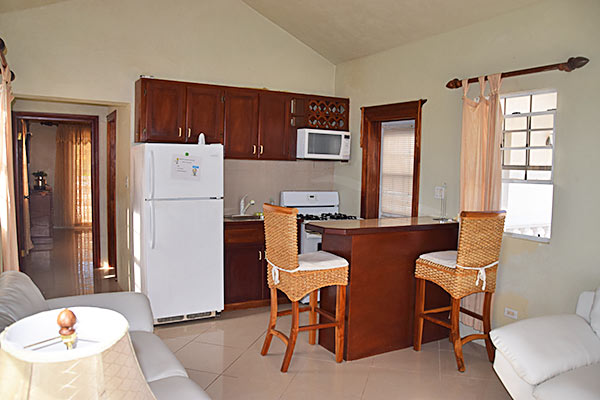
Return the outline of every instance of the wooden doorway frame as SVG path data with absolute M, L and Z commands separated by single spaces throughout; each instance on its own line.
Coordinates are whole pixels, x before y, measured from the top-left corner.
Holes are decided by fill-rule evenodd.
M 116 156 L 117 110 L 113 110 L 107 117 L 107 248 L 108 264 L 114 273 L 117 278 L 117 258 L 116 235 Z
M 411 213 L 413 217 L 418 216 L 420 169 L 421 123 L 422 106 L 427 100 L 422 99 L 415 101 L 366 107 L 361 107 L 361 134 L 360 143 L 362 150 L 361 203 L 361 218 L 379 218 L 380 176 L 381 148 L 381 123 L 386 122 L 404 120 L 415 120 L 415 136 L 412 207 Z
M 27 121 L 41 122 L 45 121 L 54 122 L 79 122 L 90 123 L 91 127 L 91 147 L 92 157 L 91 162 L 92 184 L 92 222 L 93 268 L 102 268 L 101 261 L 100 234 L 100 206 L 99 173 L 100 166 L 99 161 L 99 117 L 95 115 L 63 114 L 55 113 L 25 112 L 12 112 L 13 124 L 13 154 L 14 164 L 15 194 L 19 194 L 23 193 L 23 185 L 22 174 L 18 173 L 22 167 L 19 163 L 22 162 L 21 155 L 18 144 L 18 139 L 20 123 Z M 17 222 L 17 226 L 19 249 L 23 249 L 24 237 L 23 229 L 19 226 L 23 220 L 23 210 L 21 205 L 22 201 L 16 200 Z M 22 261 L 22 257 L 20 253 L 20 262 Z

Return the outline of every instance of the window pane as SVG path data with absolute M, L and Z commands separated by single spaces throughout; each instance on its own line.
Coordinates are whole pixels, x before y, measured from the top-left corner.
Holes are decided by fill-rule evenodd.
M 552 132 L 551 130 L 549 131 L 532 131 L 530 134 L 530 146 L 550 146 L 553 144 L 552 141 Z
M 517 117 L 513 118 L 505 118 L 505 130 L 523 130 L 527 129 L 527 117 Z
M 531 170 L 527 171 L 527 180 L 551 180 L 552 178 L 552 172 L 550 171 L 544 171 Z
M 525 170 L 502 170 L 502 179 L 519 179 L 524 180 L 525 178 Z
M 552 214 L 552 206 L 553 184 L 545 184 L 510 183 L 502 183 L 502 209 L 507 210 L 507 215 L 505 223 L 505 231 L 531 236 L 549 238 Z
M 521 132 L 506 132 L 504 139 L 504 147 L 526 147 L 526 140 L 527 134 L 525 130 Z
M 504 165 L 520 165 L 524 166 L 526 163 L 526 150 L 504 150 Z
M 532 102 L 532 112 L 542 111 L 546 111 L 556 109 L 557 101 L 557 92 L 553 92 L 549 93 L 539 94 L 533 95 Z
M 505 114 L 509 115 L 516 113 L 526 113 L 530 112 L 530 96 L 528 95 L 526 96 L 514 97 L 510 97 L 506 98 L 506 110 Z
M 552 149 L 531 149 L 530 152 L 530 166 L 552 166 Z
M 382 135 L 381 152 L 380 210 L 380 214 L 400 216 L 410 216 L 412 212 L 412 195 L 415 136 L 414 132 L 415 120 L 408 121 L 394 121 L 382 123 L 381 130 Z
M 549 114 L 545 115 L 531 116 L 531 128 L 534 129 L 545 129 L 543 128 L 549 129 L 547 128 L 552 129 L 554 124 L 554 115 L 553 114 Z

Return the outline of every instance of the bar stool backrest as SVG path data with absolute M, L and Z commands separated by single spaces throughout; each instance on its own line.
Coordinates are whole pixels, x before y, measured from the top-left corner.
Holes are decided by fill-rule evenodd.
M 268 204 L 263 204 L 266 251 L 266 256 L 268 261 L 281 269 L 288 270 L 295 270 L 298 266 L 297 218 L 298 210 L 294 208 L 281 207 Z
M 479 212 L 471 211 L 463 211 L 460 215 L 460 227 L 457 257 L 457 265 L 465 267 L 483 267 L 498 261 L 500 252 L 504 228 L 504 224 L 506 213 L 503 211 Z

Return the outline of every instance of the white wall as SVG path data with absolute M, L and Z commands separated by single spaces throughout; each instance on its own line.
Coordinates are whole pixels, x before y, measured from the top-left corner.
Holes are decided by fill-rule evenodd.
M 600 237 L 598 203 L 600 188 L 597 184 L 600 164 L 596 154 L 600 145 L 600 134 L 597 121 L 600 94 L 600 2 L 595 0 L 553 1 L 544 2 L 474 25 L 377 54 L 338 65 L 336 72 L 336 95 L 351 97 L 351 129 L 354 136 L 351 163 L 335 165 L 335 186 L 341 194 L 343 212 L 358 213 L 360 201 L 361 151 L 359 147 L 360 121 L 360 107 L 414 100 L 424 98 L 428 100 L 423 109 L 422 146 L 420 193 L 420 215 L 439 214 L 439 201 L 433 200 L 434 186 L 446 182 L 448 186 L 448 213 L 455 216 L 458 212 L 461 111 L 461 91 L 445 89 L 446 82 L 455 77 L 462 78 L 565 61 L 570 56 L 584 55 L 592 61 L 584 68 L 571 73 L 551 72 L 508 79 L 503 82 L 501 92 L 506 93 L 545 88 L 558 89 L 558 105 L 556 129 L 554 211 L 551 243 L 547 244 L 505 237 L 503 247 L 494 306 L 494 325 L 511 322 L 502 315 L 505 306 L 517 309 L 520 318 L 560 312 L 573 312 L 579 291 L 600 286 L 600 263 L 596 255 Z M 471 93 L 474 97 L 479 88 L 473 87 Z
M 56 151 L 56 135 L 57 125 L 47 126 L 34 122 L 29 124 L 28 130 L 31 134 L 29 148 L 28 163 L 29 161 L 29 173 L 28 177 L 30 189 L 35 185 L 35 178 L 32 174 L 37 171 L 41 170 L 47 173 L 46 182 L 53 190 L 54 186 Z
M 159 0 L 70 0 L 41 7 L 0 14 L 0 35 L 8 45 L 7 59 L 17 76 L 12 88 L 18 98 L 47 97 L 60 101 L 106 105 L 106 113 L 112 110 L 111 104 L 119 104 L 117 141 L 117 235 L 119 266 L 119 283 L 126 289 L 130 284 L 121 280 L 129 271 L 121 271 L 123 263 L 129 263 L 127 227 L 129 208 L 129 192 L 125 185 L 129 172 L 129 149 L 133 139 L 133 125 L 134 83 L 142 73 L 159 78 L 232 85 L 328 95 L 334 95 L 335 66 L 239 0 L 214 0 L 210 1 L 182 0 L 163 1 Z

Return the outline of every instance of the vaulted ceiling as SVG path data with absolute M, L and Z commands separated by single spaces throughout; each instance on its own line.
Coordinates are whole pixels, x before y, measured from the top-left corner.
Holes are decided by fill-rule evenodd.
M 540 0 L 350 0 L 242 0 L 248 5 L 335 64 L 393 48 L 420 39 L 449 31 L 497 16 L 540 1 Z

